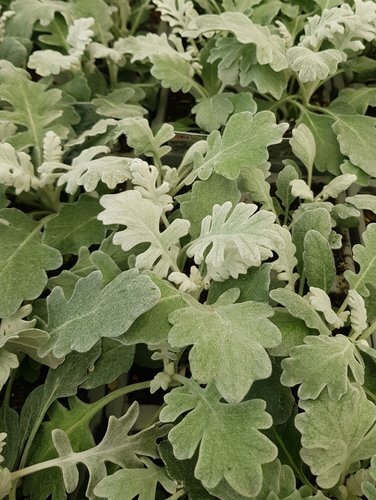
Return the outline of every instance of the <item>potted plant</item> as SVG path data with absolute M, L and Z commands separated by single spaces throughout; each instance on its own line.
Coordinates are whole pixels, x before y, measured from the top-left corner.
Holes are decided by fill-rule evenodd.
M 37 500 L 65 498 L 152 499 L 372 499 L 376 497 L 376 355 L 371 338 L 376 329 L 375 286 L 376 204 L 373 190 L 375 173 L 375 67 L 376 5 L 371 1 L 306 0 L 302 2 L 224 0 L 220 3 L 207 1 L 35 0 L 28 2 L 4 1 L 0 24 L 0 254 L 1 320 L 0 498 Z M 185 139 L 184 153 L 178 139 Z

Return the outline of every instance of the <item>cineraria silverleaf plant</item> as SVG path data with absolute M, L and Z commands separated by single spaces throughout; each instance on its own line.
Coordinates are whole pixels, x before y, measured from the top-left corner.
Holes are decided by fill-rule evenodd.
M 371 0 L 221 0 L 0 0 L 0 443 L 0 498 L 39 500 L 73 498 L 121 500 L 239 500 L 374 500 L 376 496 L 376 260 L 376 141 L 374 109 L 376 105 L 376 4 Z

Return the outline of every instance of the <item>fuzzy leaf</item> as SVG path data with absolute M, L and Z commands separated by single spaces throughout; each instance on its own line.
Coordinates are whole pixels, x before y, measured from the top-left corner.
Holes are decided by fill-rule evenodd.
M 356 207 L 357 209 L 368 210 L 373 211 L 371 212 L 376 213 L 376 200 L 374 196 L 373 195 L 365 194 L 356 194 L 358 195 L 351 196 L 346 198 L 345 201 Z
M 301 384 L 298 391 L 299 398 L 304 400 L 309 399 L 316 399 L 327 386 L 329 397 L 337 402 L 348 390 L 350 371 L 356 382 L 363 384 L 364 378 L 364 365 L 360 354 L 353 343 L 346 337 L 342 335 L 331 337 L 320 335 L 306 337 L 303 345 L 290 349 L 290 357 L 282 361 L 283 373 L 281 379 L 282 384 L 291 387 Z
M 211 133 L 208 139 L 209 148 L 205 157 L 195 165 L 194 169 L 185 180 L 186 184 L 191 184 L 197 176 L 201 179 L 207 179 L 213 171 L 230 179 L 237 179 L 242 168 L 251 166 L 258 167 L 268 159 L 268 146 L 280 143 L 288 125 L 284 123 L 277 125 L 274 114 L 268 111 L 263 111 L 254 115 L 249 112 L 242 112 L 231 116 L 222 135 L 222 139 L 216 131 Z
M 117 224 L 126 225 L 127 229 L 116 232 L 113 241 L 115 245 L 121 245 L 123 250 L 129 250 L 141 243 L 150 243 L 149 249 L 137 255 L 135 265 L 139 269 L 152 269 L 162 277 L 166 276 L 170 268 L 179 271 L 176 262 L 179 252 L 179 239 L 188 233 L 189 221 L 182 219 L 175 219 L 161 234 L 159 230 L 160 219 L 163 209 L 149 200 L 143 199 L 139 191 L 128 191 L 116 194 L 105 195 L 100 199 L 105 211 L 100 213 L 98 217 L 105 224 Z
M 280 226 L 276 226 L 275 230 L 280 237 L 280 241 L 277 242 L 276 251 L 278 255 L 278 259 L 272 264 L 274 270 L 278 273 L 277 276 L 278 280 L 287 281 L 287 288 L 293 289 L 295 282 L 298 278 L 298 274 L 293 272 L 298 262 L 295 256 L 296 248 L 292 241 L 291 234 L 285 227 Z
M 303 83 L 308 82 L 325 80 L 329 76 L 333 75 L 337 70 L 339 63 L 343 61 L 343 55 L 340 51 L 333 49 L 328 49 L 318 52 L 314 52 L 307 47 L 296 46 L 287 50 L 287 58 L 291 69 L 297 73 L 299 80 Z
M 62 289 L 58 287 L 54 288 L 47 300 L 47 304 L 49 316 L 48 324 L 49 340 L 41 349 L 42 355 L 51 351 L 58 356 L 63 356 L 73 350 L 80 352 L 85 352 L 92 348 L 101 337 L 110 337 L 115 338 L 125 332 L 139 316 L 151 308 L 158 300 L 160 296 L 159 290 L 148 277 L 139 275 L 137 270 L 133 269 L 122 273 L 103 288 L 101 282 L 102 276 L 99 271 L 95 271 L 85 278 L 79 280 L 72 296 L 69 300 L 65 299 Z
M 189 92 L 195 83 L 193 79 L 194 75 L 194 71 L 192 65 L 187 61 L 182 58 L 178 52 L 172 52 L 174 53 L 158 54 L 153 54 L 150 59 L 153 65 L 150 73 L 157 79 L 161 81 L 162 87 L 170 89 L 173 92 L 183 91 L 181 92 L 185 93 Z
M 182 413 L 189 412 L 169 433 L 168 437 L 173 446 L 174 454 L 178 459 L 190 459 L 199 445 L 200 450 L 195 470 L 195 475 L 209 490 L 217 485 L 224 478 L 236 492 L 245 495 L 256 495 L 262 488 L 262 464 L 273 461 L 277 455 L 277 447 L 263 434 L 257 429 L 266 429 L 272 425 L 272 419 L 265 411 L 265 402 L 259 399 L 250 400 L 234 405 L 220 402 L 220 396 L 213 387 L 202 388 L 190 381 L 189 386 L 173 389 L 165 398 L 167 404 L 160 413 L 161 420 L 167 422 L 176 420 Z
M 296 416 L 295 421 L 296 426 L 302 435 L 302 446 L 301 455 L 303 459 L 311 468 L 312 473 L 317 476 L 317 484 L 324 489 L 334 487 L 340 477 L 348 471 L 351 464 L 359 460 L 369 459 L 376 452 L 376 406 L 368 400 L 361 386 L 350 384 L 345 394 L 337 401 L 330 399 L 327 393 L 323 392 L 317 401 L 300 401 L 299 406 L 305 411 Z
M 328 293 L 334 281 L 336 273 L 334 257 L 327 239 L 322 234 L 315 230 L 310 230 L 305 234 L 304 241 L 303 261 L 304 263 L 304 272 L 309 286 L 318 287 Z
M 124 119 L 134 117 L 141 117 L 147 113 L 147 110 L 140 105 L 135 103 L 134 100 L 136 94 L 135 90 L 129 87 L 124 87 L 116 90 L 105 96 L 98 97 L 92 100 L 92 102 L 96 108 L 97 113 L 104 116 L 119 119 Z
M 346 320 L 348 315 L 348 311 L 344 312 L 338 314 L 333 311 L 330 298 L 325 291 L 319 288 L 311 286 L 309 289 L 310 291 L 305 298 L 317 312 L 322 312 L 324 317 L 327 322 L 335 328 L 340 328 L 344 325 L 344 321 Z
M 43 223 L 34 222 L 25 214 L 18 210 L 14 209 L 0 209 L 0 217 L 5 223 L 0 224 L 0 288 L 3 294 L 0 306 L 0 317 L 6 318 L 16 312 L 24 299 L 29 300 L 37 298 L 43 290 L 47 282 L 46 270 L 57 269 L 63 262 L 59 251 L 41 243 L 41 236 L 40 231 Z
M 271 321 L 277 326 L 281 333 L 282 337 L 282 342 L 276 347 L 268 350 L 269 354 L 273 356 L 280 356 L 287 357 L 291 348 L 302 344 L 305 337 L 313 334 L 312 330 L 307 327 L 304 321 L 291 315 L 285 308 L 274 308 L 274 314 Z
M 368 326 L 367 321 L 367 311 L 365 306 L 364 299 L 354 290 L 349 290 L 348 294 L 349 298 L 349 305 L 351 310 L 350 317 L 351 324 L 352 328 L 356 334 L 360 335 Z
M 189 231 L 193 238 L 197 238 L 200 235 L 201 223 L 205 216 L 210 215 L 215 204 L 221 204 L 230 201 L 234 205 L 240 201 L 240 193 L 235 180 L 230 180 L 214 173 L 205 181 L 197 181 L 193 184 L 189 197 L 185 197 L 181 202 L 180 206 L 181 212 L 184 218 L 190 221 L 191 225 Z
M 165 213 L 173 208 L 172 197 L 168 194 L 171 187 L 169 183 L 165 181 L 159 186 L 158 183 L 159 174 L 158 170 L 154 165 L 150 165 L 144 161 L 137 159 L 133 159 L 130 164 L 130 169 L 132 177 L 131 181 L 136 191 L 140 192 L 143 198 L 151 200 L 156 205 L 162 207 Z
M 68 204 L 64 204 L 57 217 L 48 222 L 45 228 L 42 241 L 47 245 L 56 248 L 63 254 L 72 253 L 77 255 L 81 246 L 88 247 L 92 244 L 101 243 L 105 235 L 106 230 L 101 222 L 97 220 L 97 216 L 101 208 L 97 199 L 90 197 L 86 195 L 82 195 L 76 203 Z
M 128 118 L 122 122 L 122 129 L 127 136 L 128 145 L 133 148 L 136 156 L 139 156 L 143 154 L 149 157 L 153 157 L 155 155 L 160 158 L 168 153 L 172 148 L 164 144 L 173 138 L 175 135 L 173 127 L 169 124 L 163 124 L 156 135 L 153 134 L 146 119 Z
M 316 154 L 316 146 L 314 137 L 312 133 L 308 127 L 303 123 L 302 123 L 293 129 L 292 134 L 292 138 L 289 142 L 293 152 L 296 157 L 301 160 L 307 169 L 308 173 L 312 172 L 313 165 Z
M 344 115 L 339 115 L 333 126 L 333 130 L 337 136 L 338 142 L 342 153 L 348 156 L 352 163 L 360 168 L 369 175 L 376 176 L 376 121 L 374 117 L 357 115 Z
M 0 65 L 0 98 L 11 106 L 13 110 L 0 110 L 0 120 L 12 122 L 21 127 L 20 131 L 7 140 L 18 150 L 29 146 L 36 146 L 41 152 L 44 137 L 47 131 L 52 130 L 62 137 L 66 137 L 69 132 L 69 125 L 78 121 L 78 116 L 62 102 L 62 91 L 56 88 L 47 90 L 46 86 L 39 82 L 31 81 L 29 73 L 19 68 L 15 68 L 9 61 L 1 60 Z
M 87 379 L 81 387 L 85 389 L 90 389 L 98 387 L 104 384 L 109 384 L 116 380 L 120 375 L 128 373 L 133 364 L 135 349 L 129 346 L 120 345 L 118 339 L 104 338 L 102 340 L 102 351 L 100 356 L 95 363 L 94 370 L 90 372 Z
M 368 297 L 370 293 L 368 286 L 374 284 L 376 279 L 376 255 L 374 251 L 376 247 L 376 224 L 369 224 L 363 235 L 364 246 L 359 244 L 354 246 L 353 249 L 354 260 L 359 264 L 360 268 L 359 272 L 357 274 L 349 270 L 345 271 L 344 276 L 349 283 L 351 288 L 359 293 L 362 297 Z
M 214 205 L 212 214 L 203 218 L 200 236 L 189 245 L 187 255 L 194 258 L 197 265 L 205 260 L 209 277 L 217 281 L 222 281 L 231 276 L 235 278 L 240 274 L 245 273 L 250 266 L 260 266 L 262 260 L 272 256 L 272 252 L 280 238 L 275 229 L 274 221 L 275 217 L 273 213 L 262 210 L 256 213 L 257 205 L 241 203 L 237 204 L 230 213 L 232 206 L 231 202 L 227 202 L 222 205 Z M 205 252 L 210 248 L 209 253 Z
M 264 348 L 276 347 L 281 339 L 278 328 L 268 319 L 273 313 L 272 308 L 266 304 L 248 301 L 239 304 L 203 306 L 199 307 L 188 307 L 174 311 L 169 318 L 173 326 L 169 334 L 169 342 L 174 347 L 194 346 L 189 353 L 190 367 L 193 377 L 201 383 L 206 383 L 214 382 L 220 394 L 228 401 L 232 403 L 239 403 L 245 396 L 255 380 L 268 378 L 272 371 L 271 362 Z M 235 365 L 239 368 L 235 371 L 232 369 Z
M 198 14 L 193 5 L 193 1 L 179 0 L 155 0 L 152 2 L 156 5 L 157 9 L 161 14 L 161 19 L 169 24 L 173 33 L 180 33 L 186 29 L 190 21 L 194 20 L 198 15 Z
M 314 196 L 314 195 L 312 191 L 304 180 L 300 179 L 294 179 L 290 182 L 291 192 L 291 193 L 293 197 L 298 197 L 302 199 L 312 201 Z
M 123 500 L 133 500 L 136 496 L 140 500 L 154 500 L 156 496 L 156 491 L 158 483 L 162 485 L 164 489 L 170 493 L 175 493 L 177 484 L 167 476 L 165 468 L 157 466 L 149 460 L 143 458 L 142 460 L 147 466 L 143 468 L 129 469 L 123 469 L 102 479 L 95 489 L 93 494 L 112 500 L 117 500 L 120 498 Z
M 38 189 L 40 186 L 40 179 L 34 175 L 34 168 L 29 155 L 23 152 L 17 152 L 9 143 L 4 143 L 0 145 L 0 184 L 7 186 L 11 186 L 15 188 L 15 193 L 19 194 L 24 191 L 28 191 L 31 189 Z
M 270 183 L 266 180 L 264 171 L 260 168 L 246 168 L 241 171 L 239 182 L 239 186 L 242 192 L 248 192 L 252 201 L 261 204 L 261 208 L 274 212 L 273 200 L 270 194 Z
M 288 209 L 293 199 L 293 196 L 291 192 L 291 181 L 299 178 L 299 174 L 297 170 L 294 165 L 290 164 L 286 164 L 282 171 L 278 175 L 276 183 L 277 191 L 276 189 L 276 194 L 281 201 L 286 210 Z
M 41 182 L 50 183 L 53 179 L 58 179 L 57 185 L 60 186 L 66 184 L 65 191 L 70 194 L 74 194 L 82 185 L 87 192 L 93 191 L 101 180 L 111 189 L 115 188 L 117 184 L 124 182 L 130 177 L 129 164 L 130 160 L 124 157 L 110 156 L 106 156 L 94 159 L 95 156 L 109 153 L 110 149 L 105 146 L 95 146 L 83 150 L 77 157 L 73 159 L 71 166 L 58 162 L 45 162 L 37 169 L 41 174 Z
M 174 310 L 182 308 L 186 306 L 182 293 L 165 280 L 150 272 L 145 272 L 159 288 L 161 294 L 161 298 L 156 305 L 137 319 L 125 334 L 120 336 L 116 340 L 126 345 L 132 345 L 140 343 L 151 344 L 158 344 L 167 341 L 168 334 L 171 328 L 171 325 L 168 320 L 169 316 Z M 158 324 L 158 328 L 154 327 Z
M 357 179 L 357 176 L 353 174 L 343 174 L 333 179 L 326 185 L 324 187 L 319 195 L 318 195 L 320 200 L 325 200 L 329 198 L 337 198 L 340 193 L 347 190 Z
M 287 68 L 287 62 L 284 50 L 284 44 L 283 39 L 276 35 L 271 33 L 268 27 L 255 24 L 245 15 L 239 12 L 225 12 L 219 15 L 206 15 L 200 16 L 193 21 L 184 36 L 197 37 L 201 34 L 218 31 L 228 31 L 234 34 L 238 41 L 244 44 L 254 44 L 256 47 L 256 56 L 259 64 L 264 65 L 269 64 L 274 71 L 280 71 Z
M 303 320 L 308 327 L 319 331 L 323 335 L 330 335 L 331 333 L 319 315 L 307 300 L 290 290 L 278 288 L 270 292 L 270 297 L 277 302 L 285 306 L 292 316 Z
M 317 114 L 304 109 L 302 113 L 300 121 L 306 125 L 311 131 L 314 137 L 316 145 L 316 154 L 314 162 L 317 169 L 322 172 L 328 171 L 335 175 L 340 174 L 340 166 L 343 161 L 343 157 L 340 150 L 336 136 L 333 131 L 332 126 L 335 120 L 330 116 Z
M 226 123 L 228 118 L 233 111 L 234 107 L 231 101 L 227 96 L 219 94 L 202 100 L 192 108 L 192 112 L 196 115 L 196 122 L 199 127 L 209 132 L 216 130 Z
M 58 429 L 52 430 L 52 438 L 60 459 L 56 465 L 61 468 L 67 492 L 72 493 L 78 484 L 79 478 L 78 464 L 82 462 L 87 468 L 90 476 L 87 487 L 86 494 L 89 498 L 93 498 L 93 490 L 100 481 L 107 476 L 106 462 L 111 462 L 123 468 L 136 468 L 142 465 L 139 455 L 154 458 L 158 457 L 156 439 L 165 434 L 165 429 L 157 425 L 130 436 L 129 433 L 136 421 L 139 413 L 138 405 L 135 401 L 125 415 L 118 419 L 114 416 L 110 416 L 106 433 L 102 440 L 97 446 L 81 452 L 73 452 L 68 436 L 64 431 Z

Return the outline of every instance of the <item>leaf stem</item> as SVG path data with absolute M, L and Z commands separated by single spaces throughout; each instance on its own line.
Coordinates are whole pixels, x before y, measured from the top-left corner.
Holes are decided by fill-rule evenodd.
M 359 340 L 366 340 L 370 336 L 376 331 L 376 321 L 374 321 L 367 329 L 363 331 L 359 338 Z

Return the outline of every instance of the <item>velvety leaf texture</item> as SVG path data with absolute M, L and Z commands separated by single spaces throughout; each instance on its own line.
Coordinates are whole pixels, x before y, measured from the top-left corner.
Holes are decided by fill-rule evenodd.
M 160 416 L 161 420 L 165 422 L 175 421 L 181 414 L 186 413 L 182 420 L 177 423 L 169 433 L 168 438 L 172 444 L 175 456 L 179 459 L 191 459 L 198 446 L 200 450 L 195 470 L 195 476 L 209 489 L 214 488 L 224 478 L 236 492 L 247 496 L 258 494 L 262 486 L 262 464 L 273 461 L 277 455 L 277 447 L 263 434 L 257 429 L 266 429 L 272 425 L 272 419 L 265 411 L 265 402 L 259 399 L 252 400 L 233 405 L 220 402 L 220 395 L 212 386 L 205 389 L 200 388 L 197 384 L 190 383 L 188 387 L 181 387 L 173 390 L 165 398 L 167 406 L 162 409 Z
M 370 293 L 369 286 L 375 283 L 376 275 L 376 257 L 375 253 L 376 243 L 376 224 L 369 224 L 363 235 L 364 246 L 359 244 L 354 246 L 353 252 L 355 261 L 359 264 L 360 268 L 359 272 L 355 273 L 349 270 L 345 271 L 345 276 L 351 287 L 361 295 L 364 297 L 368 297 Z
M 2 292 L 2 298 L 0 302 L 0 317 L 7 318 L 17 311 L 23 300 L 29 300 L 37 298 L 41 293 L 47 283 L 47 276 L 46 271 L 58 268 L 62 263 L 61 254 L 55 249 L 41 243 L 41 223 L 35 222 L 22 212 L 16 209 L 0 209 L 0 261 L 0 288 Z
M 301 457 L 311 467 L 312 473 L 318 476 L 317 481 L 321 488 L 331 488 L 336 484 L 342 474 L 346 473 L 349 469 L 350 465 L 358 460 L 364 460 L 372 457 L 376 450 L 376 406 L 368 400 L 362 388 L 357 385 L 349 385 L 347 392 L 337 401 L 330 399 L 326 391 L 322 393 L 319 399 L 311 401 L 302 401 L 298 404 L 305 412 L 298 414 L 295 420 L 296 426 L 302 435 L 302 446 Z
M 274 313 L 269 305 L 250 301 L 238 304 L 190 307 L 177 310 L 170 315 L 170 321 L 173 325 L 168 338 L 172 346 L 181 347 L 193 344 L 189 356 L 191 369 L 193 377 L 201 383 L 214 382 L 220 394 L 228 401 L 232 403 L 239 403 L 244 397 L 255 380 L 267 378 L 271 375 L 272 369 L 271 362 L 264 348 L 277 346 L 281 339 L 279 330 L 268 318 Z M 237 370 L 233 371 L 233 366 L 238 366 Z
M 364 365 L 360 354 L 354 344 L 346 337 L 342 335 L 331 337 L 321 336 L 309 336 L 304 339 L 304 345 L 297 346 L 290 349 L 290 356 L 282 361 L 283 374 L 280 381 L 285 385 L 292 387 L 301 383 L 298 392 L 300 399 L 316 399 L 326 386 L 330 398 L 337 401 L 347 392 L 350 381 L 349 380 L 350 373 L 357 383 L 364 384 Z
M 89 351 L 101 337 L 111 337 L 115 338 L 125 332 L 140 315 L 150 309 L 160 299 L 160 292 L 151 280 L 146 276 L 139 275 L 137 270 L 132 269 L 124 272 L 119 275 L 105 287 L 102 286 L 102 274 L 98 271 L 94 271 L 88 276 L 78 281 L 72 296 L 68 301 L 59 287 L 54 288 L 47 300 L 48 312 L 48 331 L 51 338 L 41 350 L 45 354 L 52 350 L 56 356 L 62 356 L 73 350 L 80 352 Z

